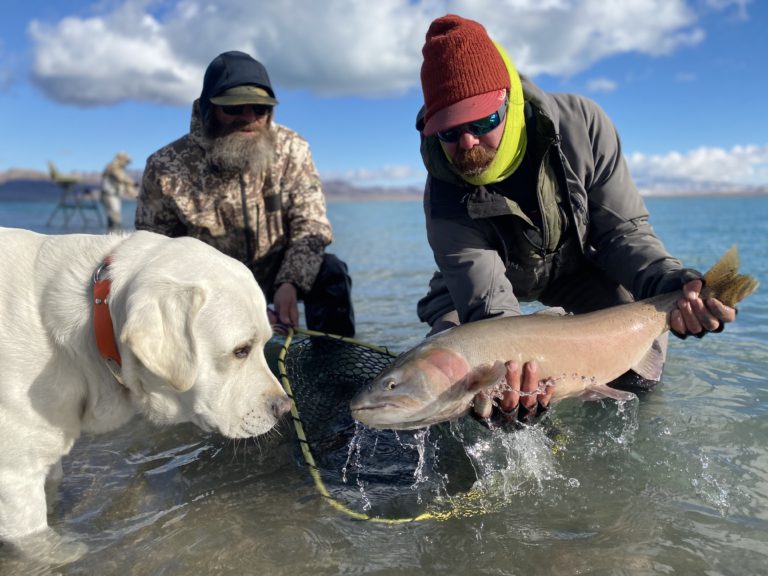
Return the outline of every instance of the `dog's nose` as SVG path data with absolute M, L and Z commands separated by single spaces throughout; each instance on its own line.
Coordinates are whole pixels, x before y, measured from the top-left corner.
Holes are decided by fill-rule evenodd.
M 290 411 L 291 405 L 290 399 L 286 396 L 281 396 L 272 401 L 272 411 L 275 417 L 275 418 L 279 418 L 283 415 Z

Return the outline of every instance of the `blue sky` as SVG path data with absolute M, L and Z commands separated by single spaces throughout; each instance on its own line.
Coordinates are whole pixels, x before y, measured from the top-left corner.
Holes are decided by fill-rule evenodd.
M 27 0 L 4 3 L 0 32 L 0 172 L 16 167 L 44 170 L 51 159 L 64 171 L 100 171 L 119 149 L 132 155 L 134 169 L 142 167 L 148 154 L 187 132 L 191 102 L 199 93 L 206 64 L 219 53 L 233 48 L 249 52 L 267 66 L 278 96 L 277 121 L 294 129 L 308 140 L 322 177 L 345 179 L 357 184 L 418 185 L 424 178 L 413 121 L 421 102 L 419 75 L 423 38 L 431 20 L 450 11 L 479 21 L 502 43 L 520 71 L 529 75 L 546 90 L 581 93 L 601 103 L 616 124 L 633 173 L 641 181 L 681 181 L 730 187 L 768 184 L 768 151 L 766 2 L 762 0 L 376 0 L 236 0 L 218 1 L 176 0 Z

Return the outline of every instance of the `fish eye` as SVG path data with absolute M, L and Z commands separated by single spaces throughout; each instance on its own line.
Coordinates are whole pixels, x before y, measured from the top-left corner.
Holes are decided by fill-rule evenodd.
M 383 382 L 383 386 L 385 390 L 390 390 L 390 391 L 396 388 L 397 387 L 397 383 L 395 379 L 393 378 L 388 378 Z

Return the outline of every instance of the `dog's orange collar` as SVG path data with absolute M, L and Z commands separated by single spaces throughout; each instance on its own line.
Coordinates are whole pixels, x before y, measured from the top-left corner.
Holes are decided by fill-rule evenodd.
M 113 260 L 108 256 L 93 273 L 94 320 L 94 331 L 97 347 L 101 356 L 107 363 L 113 374 L 120 381 L 119 372 L 121 364 L 121 358 L 116 343 L 110 311 L 108 298 L 111 286 L 111 280 L 102 276 Z

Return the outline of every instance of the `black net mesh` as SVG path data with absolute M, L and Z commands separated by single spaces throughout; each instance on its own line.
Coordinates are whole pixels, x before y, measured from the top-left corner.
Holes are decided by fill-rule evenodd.
M 356 392 L 376 376 L 394 360 L 394 354 L 352 340 L 329 336 L 300 334 L 293 334 L 286 347 L 281 339 L 273 339 L 267 355 L 278 375 L 282 375 L 297 411 L 299 443 L 306 441 L 311 457 L 306 465 L 317 470 L 319 482 L 323 484 L 330 497 L 353 511 L 373 517 L 404 518 L 415 517 L 455 494 L 469 490 L 476 479 L 475 473 L 459 441 L 443 427 L 435 426 L 423 431 L 401 432 L 367 429 L 353 420 L 349 410 L 349 402 Z M 276 350 L 283 347 L 283 374 L 274 358 Z M 301 460 L 308 460 L 305 453 Z

